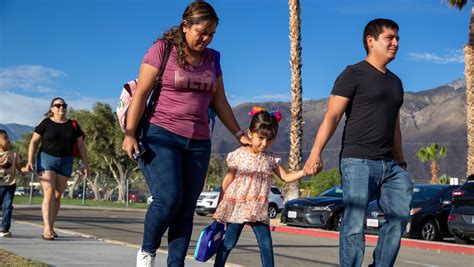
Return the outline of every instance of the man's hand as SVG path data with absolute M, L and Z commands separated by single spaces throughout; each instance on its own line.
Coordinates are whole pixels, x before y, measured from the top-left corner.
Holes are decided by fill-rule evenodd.
M 316 175 L 323 170 L 323 163 L 320 157 L 314 159 L 310 157 L 306 162 L 304 166 L 303 170 L 306 175 Z

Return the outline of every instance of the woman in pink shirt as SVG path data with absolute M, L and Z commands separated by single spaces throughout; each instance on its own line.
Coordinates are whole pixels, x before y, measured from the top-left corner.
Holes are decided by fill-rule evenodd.
M 153 198 L 145 218 L 143 243 L 137 254 L 137 266 L 153 266 L 156 251 L 160 245 L 161 238 L 168 228 L 168 266 L 183 266 L 192 231 L 194 211 L 197 199 L 203 187 L 209 163 L 211 145 L 208 117 L 208 107 L 212 105 L 218 117 L 241 144 L 250 144 L 248 139 L 238 125 L 225 94 L 218 52 L 207 47 L 212 41 L 219 20 L 212 6 L 204 1 L 196 1 L 188 5 L 183 14 L 181 24 L 164 33 L 149 49 L 142 62 L 136 92 L 130 105 L 127 117 L 127 125 L 123 148 L 131 159 L 133 152 L 140 151 L 135 135 L 140 134 L 143 147 L 147 150 L 138 160 Z M 146 105 L 146 101 L 151 91 L 160 68 L 167 44 L 172 44 L 172 49 L 162 79 L 162 87 L 157 104 L 151 112 L 148 123 L 140 133 L 135 132 Z

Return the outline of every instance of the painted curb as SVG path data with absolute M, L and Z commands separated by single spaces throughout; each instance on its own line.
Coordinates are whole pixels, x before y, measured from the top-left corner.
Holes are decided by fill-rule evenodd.
M 442 244 L 438 242 L 433 242 L 402 238 L 401 242 L 401 246 L 404 247 L 417 248 L 429 250 L 450 252 L 470 255 L 474 255 L 474 246 L 455 244 Z M 339 232 L 326 231 L 317 229 L 313 229 L 297 228 L 284 226 L 270 225 L 271 231 L 276 232 L 292 234 L 297 234 L 318 237 L 328 238 L 335 239 L 339 239 Z M 366 243 L 372 244 L 376 244 L 379 236 L 365 235 Z

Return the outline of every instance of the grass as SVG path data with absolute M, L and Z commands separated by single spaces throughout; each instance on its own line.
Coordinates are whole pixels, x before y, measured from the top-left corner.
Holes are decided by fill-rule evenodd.
M 87 206 L 91 206 L 114 207 L 118 207 L 122 208 L 126 207 L 125 203 L 118 202 L 114 201 L 102 201 L 90 200 L 86 199 L 83 205 L 82 204 L 82 199 L 66 198 L 62 198 L 61 205 L 65 205 Z M 14 196 L 14 204 L 30 204 L 29 200 L 29 196 Z M 136 208 L 143 209 L 147 208 L 147 203 L 129 203 L 128 208 Z M 36 197 L 32 197 L 32 204 L 41 204 L 43 198 L 39 196 L 34 196 Z
M 8 251 L 0 249 L 0 266 L 8 266 L 6 267 L 13 266 L 19 266 L 38 267 L 46 267 L 51 266 L 47 264 L 22 257 Z

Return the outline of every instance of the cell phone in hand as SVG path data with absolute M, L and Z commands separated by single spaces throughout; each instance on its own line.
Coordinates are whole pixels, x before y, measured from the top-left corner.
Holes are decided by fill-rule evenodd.
M 145 147 L 140 143 L 138 143 L 139 151 L 133 151 L 132 155 L 134 158 L 136 160 L 142 156 L 146 151 Z

